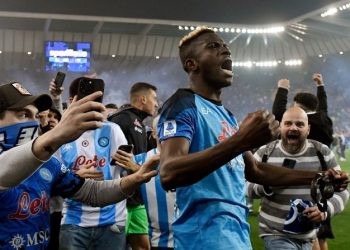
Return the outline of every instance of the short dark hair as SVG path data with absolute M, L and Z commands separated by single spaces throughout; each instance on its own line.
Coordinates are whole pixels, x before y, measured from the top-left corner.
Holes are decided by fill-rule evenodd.
M 131 88 L 129 93 L 130 95 L 130 97 L 132 97 L 136 94 L 140 92 L 145 91 L 152 90 L 157 91 L 157 88 L 153 85 L 148 83 L 142 82 L 138 82 L 134 84 L 133 84 Z
M 306 112 L 311 111 L 316 111 L 318 104 L 318 99 L 314 94 L 307 92 L 300 92 L 296 94 L 293 101 L 301 105 L 302 107 Z
M 107 108 L 118 109 L 118 108 L 117 104 L 113 103 L 108 103 L 110 104 L 106 104 L 105 107 Z
M 60 121 L 62 117 L 62 115 L 60 111 L 56 108 L 53 106 L 48 110 L 51 112 L 55 113 L 57 115 L 58 121 Z
M 188 71 L 188 70 L 185 65 L 186 60 L 189 58 L 195 56 L 193 55 L 194 49 L 193 51 L 193 46 L 191 46 L 195 40 L 203 34 L 210 33 L 215 33 L 215 31 L 207 27 L 203 26 L 191 32 L 187 35 L 182 38 L 179 43 L 179 54 L 180 58 L 183 68 L 187 73 Z

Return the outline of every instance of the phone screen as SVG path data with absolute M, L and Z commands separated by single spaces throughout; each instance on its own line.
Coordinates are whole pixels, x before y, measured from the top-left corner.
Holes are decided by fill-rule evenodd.
M 294 168 L 296 164 L 296 160 L 292 159 L 285 158 L 283 162 L 282 166 L 292 169 Z
M 82 78 L 79 82 L 78 92 L 77 97 L 78 100 L 95 92 L 100 91 L 104 92 L 104 81 L 101 79 Z M 102 96 L 98 98 L 94 101 L 101 102 L 101 104 L 103 100 L 103 96 Z

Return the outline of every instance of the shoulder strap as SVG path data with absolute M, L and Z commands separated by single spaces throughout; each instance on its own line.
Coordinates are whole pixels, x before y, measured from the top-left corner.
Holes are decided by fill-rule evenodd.
M 276 146 L 278 142 L 278 140 L 276 140 L 266 145 L 265 152 L 262 158 L 261 162 L 267 162 L 268 159 L 272 153 Z
M 327 169 L 327 165 L 324 158 L 323 153 L 322 155 L 321 150 L 322 144 L 316 141 L 309 139 L 308 139 L 313 145 L 316 150 L 316 153 L 319 159 L 321 165 L 322 171 L 326 171 Z

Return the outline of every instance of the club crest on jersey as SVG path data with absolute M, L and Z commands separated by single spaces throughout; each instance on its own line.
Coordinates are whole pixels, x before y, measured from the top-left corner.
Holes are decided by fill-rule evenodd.
M 106 137 L 102 137 L 98 139 L 98 144 L 102 147 L 107 147 L 109 143 L 109 139 Z
M 163 135 L 166 136 L 171 136 L 175 134 L 177 129 L 177 125 L 175 120 L 168 120 L 170 121 L 165 121 L 164 124 L 164 130 Z
M 45 180 L 49 182 L 51 182 L 53 178 L 51 173 L 48 169 L 44 168 L 41 168 L 39 171 L 40 176 Z

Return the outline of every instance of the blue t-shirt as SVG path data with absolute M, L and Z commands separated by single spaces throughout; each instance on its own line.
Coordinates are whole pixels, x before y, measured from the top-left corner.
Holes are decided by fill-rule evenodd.
M 244 162 L 241 154 L 232 160 L 193 185 L 176 189 L 176 203 L 175 220 L 173 224 L 175 243 L 175 249 L 214 249 L 218 250 L 227 249 L 252 249 L 249 237 L 249 225 L 246 220 L 248 213 L 245 198 L 245 187 Z M 163 141 L 175 137 L 184 137 L 190 142 L 189 154 L 205 150 L 236 133 L 238 129 L 238 125 L 234 116 L 218 102 L 206 99 L 187 89 L 180 89 L 164 104 L 158 125 L 159 139 Z
M 49 201 L 50 197 L 58 195 L 65 197 L 73 195 L 83 184 L 85 180 L 76 175 L 66 170 L 68 169 L 53 157 L 45 163 L 32 175 L 17 186 L 9 189 L 0 193 L 0 249 L 45 249 L 48 244 L 50 233 L 50 220 Z

